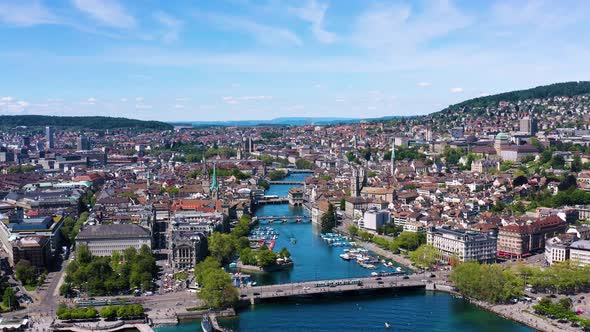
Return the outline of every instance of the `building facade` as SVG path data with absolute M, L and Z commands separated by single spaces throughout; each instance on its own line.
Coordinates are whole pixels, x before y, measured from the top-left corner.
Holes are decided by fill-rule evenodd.
M 111 256 L 114 251 L 122 252 L 129 248 L 134 248 L 138 250 L 145 245 L 151 249 L 152 245 L 152 237 L 149 230 L 141 226 L 134 224 L 105 224 L 101 225 L 89 225 L 83 228 L 79 233 L 76 239 L 76 246 L 86 245 L 92 254 L 96 256 Z
M 461 262 L 471 261 L 488 262 L 494 262 L 496 257 L 496 248 L 497 242 L 496 238 L 485 233 L 476 232 L 472 231 L 456 230 L 445 228 L 436 228 L 432 227 L 427 233 L 427 243 L 439 250 L 441 260 L 448 261 L 455 256 Z

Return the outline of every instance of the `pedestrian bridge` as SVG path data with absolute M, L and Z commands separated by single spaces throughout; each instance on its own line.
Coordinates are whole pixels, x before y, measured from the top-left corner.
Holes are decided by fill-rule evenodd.
M 280 204 L 289 203 L 289 201 L 288 197 L 262 197 L 257 199 L 256 204 L 260 205 L 263 204 Z
M 301 296 L 311 296 L 327 294 L 384 290 L 426 288 L 427 284 L 434 285 L 431 280 L 425 280 L 423 275 L 409 275 L 408 279 L 404 279 L 404 274 L 399 275 L 376 277 L 354 278 L 305 282 L 240 288 L 240 298 L 253 304 L 257 302 L 272 299 L 276 299 Z

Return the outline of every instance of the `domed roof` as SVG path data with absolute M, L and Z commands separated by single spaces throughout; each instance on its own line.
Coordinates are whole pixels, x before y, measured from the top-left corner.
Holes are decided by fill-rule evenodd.
M 497 140 L 508 140 L 509 138 L 509 137 L 506 133 L 502 132 L 501 132 L 497 134 L 495 138 Z

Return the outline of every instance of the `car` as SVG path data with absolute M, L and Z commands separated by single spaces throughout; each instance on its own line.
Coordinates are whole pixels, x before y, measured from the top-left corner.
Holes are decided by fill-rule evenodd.
M 404 277 L 403 275 L 403 279 L 409 279 L 409 276 L 405 275 Z
M 276 293 L 277 292 L 283 292 L 283 290 L 281 289 L 277 289 Z
M 377 277 L 377 278 L 374 279 L 376 280 L 382 280 L 382 278 L 381 277 Z
M 384 282 L 382 281 L 378 281 L 378 284 L 384 284 Z
M 437 276 L 434 274 L 430 274 L 429 278 L 430 276 L 430 278 L 434 278 Z
M 253 293 L 254 296 L 260 296 L 261 294 L 257 292 Z
M 245 294 L 241 294 L 240 297 L 243 298 L 248 296 Z
M 303 290 L 310 290 L 310 287 L 306 286 L 307 287 L 303 287 Z

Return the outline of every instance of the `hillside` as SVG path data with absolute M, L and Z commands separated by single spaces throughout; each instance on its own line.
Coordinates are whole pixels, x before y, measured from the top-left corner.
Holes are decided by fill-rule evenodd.
M 145 121 L 133 119 L 98 116 L 55 116 L 33 115 L 0 115 L 0 126 L 5 127 L 11 127 L 22 126 L 33 127 L 48 126 L 72 128 L 91 129 L 104 129 L 127 128 L 162 130 L 168 130 L 173 129 L 172 125 L 163 122 L 155 121 Z
M 476 131 L 485 130 L 491 130 L 495 127 L 504 130 L 508 130 L 517 125 L 517 120 L 526 114 L 531 113 L 540 121 L 550 127 L 579 127 L 581 119 L 586 116 L 590 107 L 590 80 L 581 82 L 571 82 L 559 83 L 522 90 L 502 93 L 468 100 L 450 106 L 438 112 L 433 113 L 425 117 L 433 127 L 444 131 L 454 126 L 470 127 Z

